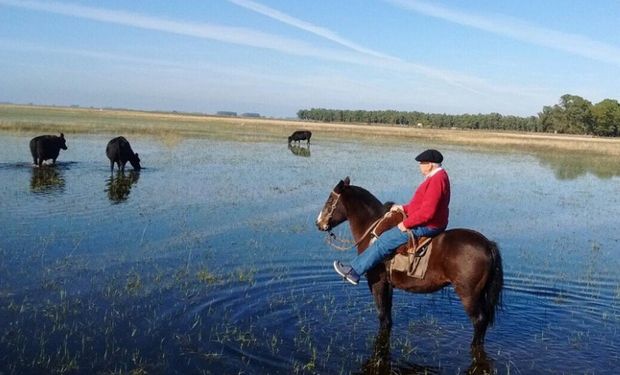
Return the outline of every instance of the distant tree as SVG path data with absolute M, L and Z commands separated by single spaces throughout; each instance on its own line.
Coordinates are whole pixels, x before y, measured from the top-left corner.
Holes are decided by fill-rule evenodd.
M 556 105 L 552 107 L 550 106 L 544 106 L 542 112 L 538 113 L 540 128 L 541 132 L 553 132 L 557 130 L 562 122 L 563 121 L 559 107 Z
M 232 111 L 218 111 L 216 114 L 220 116 L 227 116 L 236 117 L 237 115 L 237 113 Z
M 561 97 L 561 105 L 564 109 L 567 128 L 567 133 L 578 134 L 593 134 L 594 120 L 591 109 L 593 104 L 589 101 L 578 96 L 566 94 Z
M 303 120 L 308 120 L 310 119 L 308 113 L 309 112 L 308 110 L 300 109 L 299 111 L 298 109 L 297 115 L 298 119 Z
M 574 95 L 565 94 L 561 97 L 560 102 L 552 107 L 547 106 L 543 107 L 543 111 L 539 115 L 539 120 L 541 124 L 542 131 L 575 134 L 593 134 L 594 120 L 591 109 L 593 105 L 589 101 Z
M 303 109 L 297 112 L 298 119 L 309 120 L 327 122 L 335 122 L 377 124 L 390 124 L 414 127 L 422 126 L 426 128 L 447 128 L 522 131 L 535 132 L 553 132 L 575 134 L 589 134 L 609 136 L 620 136 L 620 105 L 617 100 L 606 99 L 594 106 L 591 102 L 579 96 L 567 94 L 561 97 L 558 104 L 551 106 L 544 106 L 537 116 L 522 117 L 514 116 L 504 116 L 498 113 L 482 114 L 468 114 L 456 115 L 388 110 L 380 111 L 350 110 L 343 110 L 319 108 Z
M 604 136 L 618 136 L 620 128 L 620 103 L 616 100 L 606 99 L 592 106 L 592 112 L 594 120 L 594 134 Z

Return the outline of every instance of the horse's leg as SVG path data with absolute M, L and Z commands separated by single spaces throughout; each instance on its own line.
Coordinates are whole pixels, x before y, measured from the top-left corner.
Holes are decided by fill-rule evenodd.
M 372 270 L 367 273 L 369 287 L 374 299 L 378 315 L 381 330 L 390 330 L 392 326 L 392 300 L 393 290 L 392 286 L 387 279 L 387 275 L 385 271 L 379 272 Z
M 471 353 L 472 361 L 469 368 L 467 369 L 466 374 L 472 374 L 470 375 L 479 374 L 490 374 L 494 373 L 494 367 L 493 360 L 488 357 L 483 347 L 472 347 Z
M 471 344 L 472 348 L 478 347 L 482 347 L 488 326 L 493 324 L 495 316 L 496 310 L 501 304 L 501 293 L 503 285 L 503 271 L 501 259 L 497 245 L 490 241 L 486 246 L 487 250 L 484 257 L 478 262 L 478 266 L 470 269 L 477 269 L 481 272 L 469 272 L 470 277 L 457 276 L 452 278 L 453 285 L 455 285 L 455 290 L 460 297 L 464 307 L 474 327 L 474 336 Z M 478 274 L 477 278 L 472 276 Z
M 373 351 L 370 356 L 362 365 L 360 373 L 367 374 L 387 374 L 394 373 L 391 371 L 390 350 L 390 330 L 380 330 L 375 338 L 373 346 Z
M 489 318 L 482 307 L 482 303 L 480 294 L 481 292 L 472 291 L 457 287 L 455 290 L 459 296 L 463 305 L 463 306 L 473 325 L 474 331 L 474 335 L 471 344 L 471 348 L 479 347 L 483 347 L 485 335 L 489 324 Z

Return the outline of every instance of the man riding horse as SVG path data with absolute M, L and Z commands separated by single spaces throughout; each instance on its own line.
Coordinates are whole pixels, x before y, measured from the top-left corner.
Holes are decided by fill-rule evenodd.
M 382 233 L 367 249 L 352 260 L 350 265 L 344 264 L 337 260 L 332 263 L 337 273 L 352 284 L 357 285 L 361 276 L 391 255 L 402 245 L 408 242 L 409 237 L 408 230 L 417 238 L 424 237 L 433 237 L 445 230 L 448 223 L 450 195 L 450 182 L 446 171 L 442 167 L 443 156 L 438 150 L 428 149 L 417 156 L 415 160 L 419 162 L 419 170 L 425 178 L 415 192 L 409 203 L 404 205 L 393 205 L 390 211 L 401 211 L 405 213 L 403 221 L 393 228 Z

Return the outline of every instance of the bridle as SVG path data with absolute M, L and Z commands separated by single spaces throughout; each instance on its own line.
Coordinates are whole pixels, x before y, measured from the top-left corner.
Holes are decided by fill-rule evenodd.
M 336 235 L 331 231 L 331 229 L 327 231 L 326 241 L 329 245 L 337 250 L 348 250 L 358 246 L 374 229 L 377 225 L 384 217 L 380 217 L 380 218 L 373 222 L 368 228 L 358 241 L 354 243 L 349 240 L 344 240 L 338 239 Z M 339 201 L 341 194 L 337 193 L 332 190 L 330 194 L 331 197 L 335 197 L 327 215 L 328 219 L 331 219 L 334 212 Z M 337 241 L 344 244 L 348 244 L 352 243 L 352 245 L 348 246 L 344 246 L 333 243 Z
M 335 200 L 334 198 L 332 204 L 330 207 L 329 212 L 326 216 L 330 219 L 332 217 L 338 203 L 339 203 L 340 195 L 342 194 L 336 193 L 336 192 L 332 190 L 330 193 L 330 196 L 333 197 L 335 196 Z M 327 231 L 330 232 L 331 234 L 331 231 Z

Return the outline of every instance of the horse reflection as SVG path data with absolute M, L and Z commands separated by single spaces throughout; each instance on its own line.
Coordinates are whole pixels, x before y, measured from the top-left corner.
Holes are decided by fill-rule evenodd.
M 472 348 L 471 354 L 472 358 L 471 364 L 466 373 L 466 374 L 471 375 L 483 375 L 495 373 L 494 362 L 491 358 L 488 357 L 484 349 L 480 347 L 476 348 Z
M 61 171 L 55 166 L 45 166 L 41 167 L 36 167 L 32 168 L 32 174 L 30 184 L 30 188 L 33 193 L 47 193 L 64 190 L 65 181 Z
M 373 351 L 369 357 L 362 365 L 360 371 L 355 374 L 366 375 L 384 375 L 401 374 L 405 375 L 422 374 L 440 374 L 439 368 L 430 366 L 425 366 L 409 363 L 393 363 L 391 358 L 390 347 L 390 330 L 381 329 L 375 338 L 373 346 Z
M 305 146 L 289 144 L 288 148 L 294 155 L 299 156 L 305 157 L 309 157 L 311 156 L 310 149 L 310 145 Z
M 434 366 L 427 366 L 415 364 L 407 362 L 396 363 L 392 361 L 390 350 L 390 330 L 385 329 L 378 332 L 373 345 L 373 351 L 367 360 L 363 362 L 360 371 L 354 374 L 367 375 L 389 375 L 398 374 L 407 375 L 430 374 L 441 374 L 441 368 Z M 464 373 L 468 375 L 482 375 L 495 373 L 493 362 L 487 355 L 482 347 L 471 348 L 471 363 Z
M 133 184 L 134 184 L 139 180 L 140 173 L 136 171 L 131 171 L 127 174 L 120 171 L 115 175 L 109 177 L 106 183 L 106 190 L 109 200 L 115 203 L 120 203 L 128 199 Z

